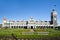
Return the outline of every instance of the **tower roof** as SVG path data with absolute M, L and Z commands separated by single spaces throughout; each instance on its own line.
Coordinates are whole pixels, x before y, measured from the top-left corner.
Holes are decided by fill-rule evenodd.
M 57 12 L 54 8 L 52 11 L 53 15 L 57 15 Z
M 54 11 L 55 11 L 55 9 L 51 10 Z
M 5 16 L 4 16 L 3 20 L 7 20 Z

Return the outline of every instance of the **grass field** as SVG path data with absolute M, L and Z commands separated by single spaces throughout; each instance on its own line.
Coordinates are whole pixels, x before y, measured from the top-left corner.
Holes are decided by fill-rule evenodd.
M 16 36 L 17 38 L 39 38 L 39 37 L 55 37 L 55 36 L 60 36 L 60 30 L 51 29 L 49 28 L 47 29 L 45 28 L 45 29 L 32 29 L 33 31 L 31 31 L 31 29 L 20 29 L 20 28 L 18 29 L 18 28 L 7 28 L 7 29 L 4 29 L 4 28 L 0 29 L 0 36 L 12 36 L 12 35 Z M 48 35 L 38 35 L 37 32 L 49 32 Z M 27 33 L 25 36 L 23 33 Z M 30 35 L 29 33 L 31 33 Z M 28 32 L 28 33 L 27 32 Z

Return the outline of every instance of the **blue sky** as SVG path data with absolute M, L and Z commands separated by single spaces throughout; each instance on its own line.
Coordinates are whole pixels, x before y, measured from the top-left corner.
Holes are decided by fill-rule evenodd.
M 58 19 L 57 17 L 58 23 L 58 25 L 60 25 L 59 21 L 60 23 L 60 17 L 59 19 L 60 15 L 60 0 L 0 0 L 0 23 L 3 23 L 3 19 L 4 15 L 8 20 L 29 20 L 31 15 L 32 16 L 34 16 L 32 17 L 36 20 L 43 20 L 44 21 L 45 20 L 50 21 L 51 19 L 50 20 L 51 12 L 54 7 L 53 5 L 57 4 L 56 5 L 56 7 L 55 7 L 58 14 Z

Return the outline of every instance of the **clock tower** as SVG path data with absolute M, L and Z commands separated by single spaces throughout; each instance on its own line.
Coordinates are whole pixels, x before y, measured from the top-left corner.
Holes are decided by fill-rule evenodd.
M 52 27 L 57 27 L 57 13 L 55 9 L 53 9 L 51 13 L 51 24 L 54 26 Z

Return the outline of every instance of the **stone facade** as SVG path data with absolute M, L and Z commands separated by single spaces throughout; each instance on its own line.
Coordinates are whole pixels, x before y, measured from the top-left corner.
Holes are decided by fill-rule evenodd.
M 53 8 L 53 11 L 51 13 L 51 21 L 40 21 L 42 20 L 36 21 L 32 18 L 34 17 L 30 17 L 30 20 L 28 21 L 23 20 L 19 21 L 11 21 L 6 19 L 6 17 L 3 18 L 3 27 L 14 28 L 40 28 L 44 27 L 42 28 L 49 27 L 56 27 L 57 25 L 57 13 Z

